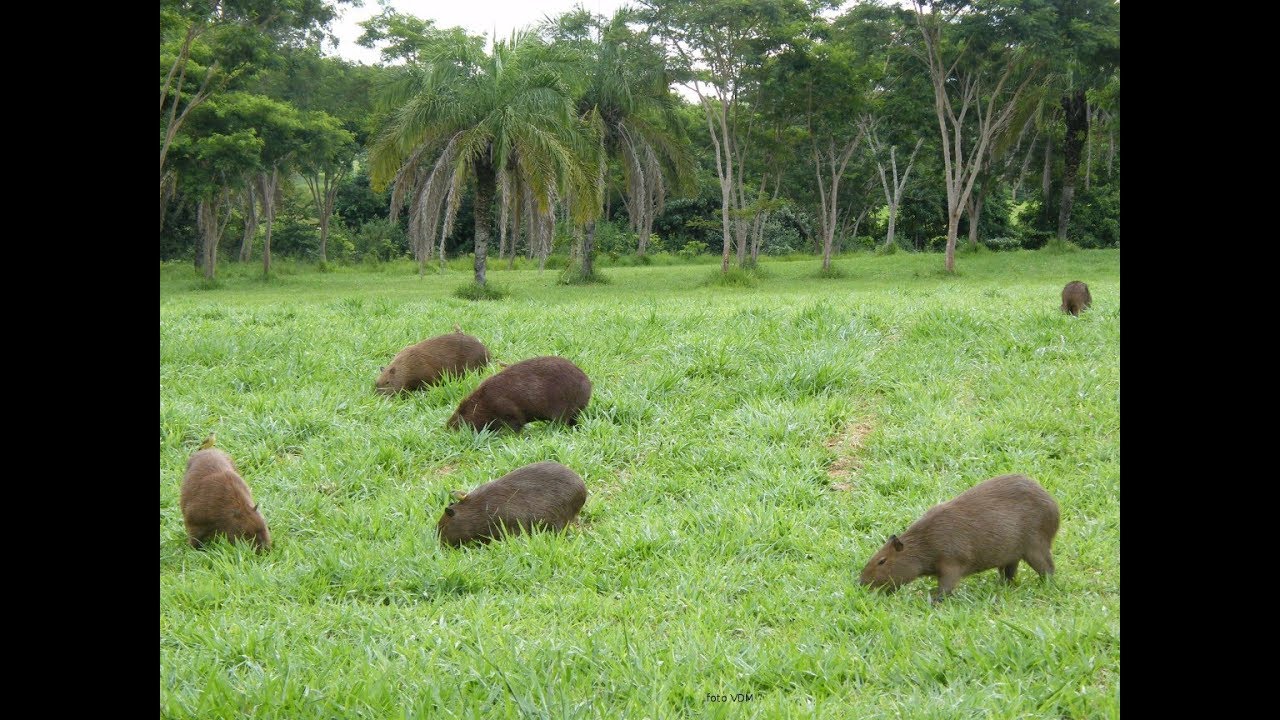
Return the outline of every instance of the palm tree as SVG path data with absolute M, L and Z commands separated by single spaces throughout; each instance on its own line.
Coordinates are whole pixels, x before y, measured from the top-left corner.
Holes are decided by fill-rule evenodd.
M 422 271 L 430 254 L 437 225 L 441 227 L 441 255 L 443 260 L 443 236 L 448 234 L 468 181 L 475 181 L 475 283 L 484 286 L 489 239 L 495 235 L 494 199 L 500 192 L 505 207 L 511 194 L 530 196 L 543 216 L 551 213 L 555 200 L 589 184 L 593 160 L 584 127 L 575 116 L 569 88 L 561 77 L 553 50 L 529 32 L 514 32 L 509 40 L 497 42 L 490 54 L 483 51 L 480 38 L 449 39 L 424 52 L 419 63 L 409 68 L 400 84 L 390 87 L 382 99 L 390 112 L 370 151 L 371 179 L 377 190 L 393 185 L 392 218 L 407 197 L 411 198 L 409 233 Z M 575 216 L 583 216 L 583 208 L 576 207 Z
M 668 179 L 682 185 L 692 176 L 692 163 L 683 129 L 676 116 L 676 105 L 661 52 L 643 36 L 632 32 L 626 25 L 632 14 L 621 8 L 606 25 L 602 16 L 592 16 L 584 10 L 563 15 L 547 31 L 558 44 L 574 48 L 578 56 L 577 111 L 591 129 L 598 143 L 593 210 L 588 221 L 582 251 L 582 276 L 588 280 L 593 276 L 592 259 L 596 218 L 601 212 L 606 187 L 608 158 L 619 161 L 625 185 L 623 199 L 633 227 L 640 235 L 638 253 L 644 255 L 655 216 L 661 212 L 666 195 Z

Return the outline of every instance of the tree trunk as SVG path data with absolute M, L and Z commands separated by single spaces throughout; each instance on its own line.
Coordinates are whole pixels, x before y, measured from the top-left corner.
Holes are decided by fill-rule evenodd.
M 582 275 L 584 279 L 590 279 L 594 276 L 593 263 L 594 246 L 596 227 L 596 221 L 593 220 L 587 223 L 585 232 L 582 243 Z
M 270 173 L 261 173 L 259 177 L 261 195 L 260 200 L 262 207 L 265 227 L 263 265 L 264 275 L 269 275 L 271 263 L 271 242 L 275 209 L 275 201 L 278 182 L 278 167 L 273 167 Z
M 1088 128 L 1085 135 L 1086 150 L 1087 154 L 1085 164 L 1086 173 L 1084 186 L 1087 193 L 1090 189 L 1091 183 L 1091 174 L 1093 158 L 1093 143 L 1091 137 L 1091 129 L 1095 123 L 1095 119 L 1094 109 L 1090 108 L 1086 97 L 1086 114 L 1088 118 Z
M 211 280 L 216 276 L 216 254 L 219 235 L 217 217 L 218 210 L 216 199 L 201 198 L 197 207 L 197 224 L 202 242 L 201 262 L 203 266 L 205 278 Z
M 721 272 L 726 274 L 729 266 L 730 244 L 731 233 L 730 230 L 730 219 L 729 214 L 730 210 L 731 196 L 730 190 L 728 184 L 722 179 L 722 213 L 723 235 L 722 262 Z
M 244 207 L 245 217 L 245 228 L 239 255 L 240 262 L 248 262 L 251 258 L 253 240 L 257 226 L 257 199 L 253 183 L 249 182 L 246 186 Z
M 490 239 L 494 197 L 496 189 L 496 174 L 490 160 L 486 157 L 476 163 L 476 185 L 474 229 L 474 262 L 475 284 L 482 286 L 486 285 L 487 247 Z
M 1044 157 L 1044 161 L 1042 173 L 1042 199 L 1046 213 L 1049 205 L 1051 186 L 1052 154 L 1052 136 L 1047 134 L 1045 140 Z
M 329 227 L 330 217 L 328 213 L 323 213 L 320 222 L 320 262 L 323 264 L 327 263 L 327 240 Z
M 949 214 L 947 240 L 945 254 L 945 269 L 947 273 L 954 273 L 956 244 L 958 235 L 958 229 L 961 213 L 958 208 L 957 211 Z
M 1066 127 L 1063 151 L 1064 169 L 1059 210 L 1057 236 L 1058 240 L 1066 240 L 1074 196 L 1076 181 L 1083 147 L 1086 141 L 1089 127 L 1085 91 L 1081 89 L 1061 99 Z
M 978 247 L 979 231 L 979 224 L 985 198 L 986 190 L 986 184 L 975 194 L 971 194 L 968 205 L 969 227 L 969 243 L 972 248 Z

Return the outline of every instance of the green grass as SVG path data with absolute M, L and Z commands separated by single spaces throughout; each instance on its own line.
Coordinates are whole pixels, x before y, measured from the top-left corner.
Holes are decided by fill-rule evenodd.
M 232 266 L 215 289 L 202 289 L 189 263 L 161 268 L 160 539 L 160 700 L 162 717 L 568 718 L 572 717 L 1111 718 L 1119 716 L 1119 252 L 989 252 L 959 260 L 957 277 L 939 276 L 942 256 L 905 253 L 837 259 L 842 278 L 814 279 L 818 262 L 763 262 L 769 274 L 752 288 L 705 287 L 706 265 L 611 268 L 609 286 L 557 286 L 557 272 L 516 271 L 501 276 L 512 296 L 499 303 L 475 303 L 450 296 L 471 274 L 452 270 L 417 277 L 415 265 L 281 272 L 269 284 Z M 935 580 L 921 579 L 892 595 L 867 592 L 855 580 L 868 556 L 927 509 L 982 480 L 1010 471 L 1035 476 L 1062 506 L 1054 582 L 1042 583 L 1024 566 L 1014 586 L 1001 585 L 994 570 L 970 577 L 938 608 L 927 602 Z M 495 369 L 472 373 L 423 392 L 388 399 L 372 392 L 377 369 L 408 343 L 451 330 L 456 322 L 507 363 L 544 353 L 569 357 L 588 373 L 596 389 L 577 429 L 537 422 L 521 434 L 450 432 L 443 425 L 461 398 Z M 578 527 L 464 550 L 442 549 L 433 533 L 448 490 L 470 488 L 530 462 L 562 461 L 584 476 L 589 493 Z M 204 553 L 187 548 L 177 497 L 186 458 L 212 431 L 238 464 L 272 530 L 271 554 L 219 543 Z M 1093 307 L 1077 319 L 1059 312 L 1061 286 L 1073 278 L 1089 282 Z M 750 702 L 710 698 L 751 693 Z

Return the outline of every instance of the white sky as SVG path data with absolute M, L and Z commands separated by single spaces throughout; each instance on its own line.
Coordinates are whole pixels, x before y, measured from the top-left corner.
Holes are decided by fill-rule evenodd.
M 439 29 L 460 26 L 472 34 L 483 35 L 492 39 L 496 31 L 498 37 L 508 37 L 513 29 L 536 24 L 548 15 L 554 16 L 580 5 L 591 12 L 610 17 L 626 0 L 392 0 L 391 5 L 396 11 L 432 20 Z M 376 0 L 364 0 L 364 7 L 341 6 L 341 17 L 333 22 L 332 27 L 340 42 L 335 53 L 346 59 L 372 65 L 380 60 L 380 50 L 362 48 L 355 43 L 362 31 L 357 23 L 380 13 L 381 8 Z M 335 52 L 332 48 L 325 47 L 327 52 Z

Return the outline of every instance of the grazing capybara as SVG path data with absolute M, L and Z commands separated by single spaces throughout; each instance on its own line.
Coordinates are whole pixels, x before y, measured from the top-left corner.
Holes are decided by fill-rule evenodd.
M 252 541 L 259 552 L 265 552 L 271 548 L 271 538 L 265 521 L 252 499 L 249 489 L 239 474 L 231 458 L 224 451 L 211 447 L 212 441 L 208 440 L 189 460 L 181 489 L 180 505 L 191 547 L 200 548 L 216 535 L 222 535 L 231 541 Z
M 592 384 L 583 371 L 567 359 L 551 356 L 543 356 L 515 363 L 483 381 L 458 407 L 447 423 L 447 428 L 454 429 L 465 424 L 479 430 L 491 425 L 504 425 L 518 432 L 527 423 L 539 420 L 560 420 L 571 426 L 576 425 L 578 415 L 590 400 Z
M 1077 317 L 1081 310 L 1089 308 L 1091 304 L 1091 295 L 1087 285 L 1080 281 L 1072 281 L 1065 286 L 1062 292 L 1062 304 L 1060 309 Z
M 872 587 L 895 590 L 921 576 L 938 577 L 938 586 L 933 596 L 935 602 L 949 594 L 963 577 L 988 569 L 999 568 L 1005 582 L 1012 582 L 1020 560 L 1025 560 L 1043 579 L 1054 572 L 1051 545 L 1059 525 L 1058 503 L 1036 482 L 1025 475 L 1012 474 L 992 478 L 929 510 L 900 536 L 895 535 L 871 558 L 862 571 L 859 582 Z
M 578 514 L 586 499 L 586 487 L 581 477 L 566 466 L 552 461 L 543 461 L 522 467 L 498 479 L 481 485 L 468 493 L 453 492 L 454 502 L 447 506 L 438 523 L 438 532 L 442 543 L 454 546 L 473 541 L 484 543 L 506 534 L 518 534 L 541 528 L 561 530 Z
M 472 369 L 481 368 L 489 363 L 490 357 L 487 348 L 476 338 L 462 333 L 460 328 L 455 325 L 454 333 L 434 337 L 405 348 L 394 357 L 390 364 L 384 367 L 376 381 L 375 388 L 377 392 L 389 395 L 404 391 L 411 391 L 438 382 L 445 373 L 460 375 Z

